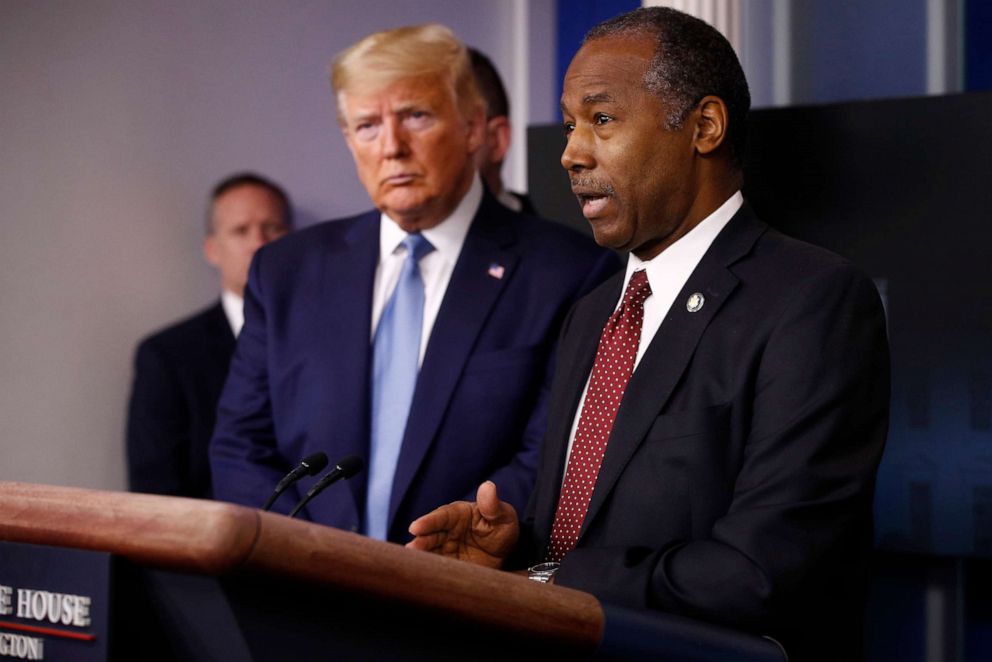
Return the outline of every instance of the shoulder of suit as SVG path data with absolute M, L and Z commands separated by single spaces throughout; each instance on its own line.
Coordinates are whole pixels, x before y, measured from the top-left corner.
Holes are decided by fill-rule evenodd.
M 592 258 L 611 252 L 601 247 L 589 236 L 554 220 L 513 211 L 500 205 L 500 210 L 505 213 L 506 221 L 511 224 L 519 241 L 525 244 L 529 244 L 547 256 L 560 255 L 564 257 L 575 256 Z
M 819 246 L 786 235 L 769 227 L 757 240 L 748 254 L 728 266 L 730 273 L 740 281 L 741 285 L 736 291 L 734 298 L 738 305 L 751 306 L 764 311 L 763 318 L 770 323 L 780 318 L 776 310 L 782 312 L 802 303 L 831 300 L 838 296 L 865 303 L 870 299 L 877 303 L 879 299 L 877 286 L 865 272 L 848 259 Z
M 341 245 L 349 234 L 365 225 L 371 231 L 377 226 L 379 219 L 379 213 L 376 209 L 359 214 L 321 222 L 294 231 L 275 241 L 265 245 L 258 250 L 262 255 L 270 254 L 274 255 L 291 254 L 329 248 Z
M 774 270 L 796 275 L 812 274 L 830 271 L 861 273 L 860 268 L 847 258 L 820 246 L 784 234 L 770 227 L 756 242 L 752 255 L 755 259 L 767 262 Z
M 212 341 L 211 334 L 223 332 L 224 327 L 218 324 L 218 320 L 228 324 L 219 301 L 195 313 L 153 333 L 143 339 L 139 344 L 139 351 L 166 351 L 170 353 L 186 348 L 195 343 Z

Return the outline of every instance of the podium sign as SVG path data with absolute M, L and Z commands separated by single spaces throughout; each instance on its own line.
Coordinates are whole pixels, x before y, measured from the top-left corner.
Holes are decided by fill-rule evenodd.
M 77 660 L 81 662 L 103 662 L 108 659 L 111 559 L 110 553 L 0 541 L 0 658 L 35 660 Z

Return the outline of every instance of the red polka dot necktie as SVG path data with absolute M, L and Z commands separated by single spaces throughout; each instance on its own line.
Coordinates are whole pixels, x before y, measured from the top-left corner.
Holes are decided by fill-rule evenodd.
M 559 562 L 575 545 L 589 505 L 615 418 L 635 364 L 643 321 L 644 301 L 652 294 L 645 271 L 639 270 L 632 274 L 621 305 L 608 320 L 602 332 L 567 466 L 552 529 L 548 560 Z

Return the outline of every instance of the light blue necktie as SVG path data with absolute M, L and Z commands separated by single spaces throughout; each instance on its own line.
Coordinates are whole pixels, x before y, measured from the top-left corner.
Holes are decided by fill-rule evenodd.
M 418 265 L 420 259 L 435 248 L 421 234 L 410 234 L 402 241 L 407 253 L 398 282 L 382 313 L 373 341 L 373 383 L 370 456 L 364 532 L 371 537 L 385 541 L 388 533 L 389 504 L 396 467 L 417 379 L 423 318 L 424 288 Z

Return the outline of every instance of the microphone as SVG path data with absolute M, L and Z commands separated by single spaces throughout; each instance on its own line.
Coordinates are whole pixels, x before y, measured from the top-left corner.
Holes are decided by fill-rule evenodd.
M 326 454 L 322 452 L 316 452 L 304 458 L 299 465 L 282 478 L 277 485 L 273 493 L 263 507 L 262 511 L 268 511 L 280 495 L 290 486 L 298 481 L 305 476 L 317 474 L 326 467 L 328 463 L 328 459 Z
M 354 455 L 350 455 L 343 458 L 336 464 L 335 468 L 324 475 L 312 486 L 305 496 L 290 513 L 289 517 L 293 517 L 311 500 L 332 484 L 343 478 L 346 479 L 350 478 L 359 472 L 364 468 L 364 462 L 362 458 Z

